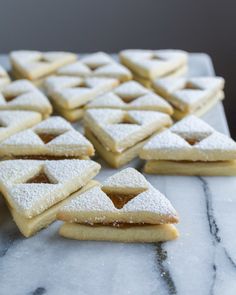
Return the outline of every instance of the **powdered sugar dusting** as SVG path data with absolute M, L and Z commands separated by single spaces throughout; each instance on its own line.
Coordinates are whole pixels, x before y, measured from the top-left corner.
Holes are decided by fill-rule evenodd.
M 13 202 L 18 210 L 24 215 L 30 218 L 31 217 L 39 214 L 60 200 L 65 199 L 68 195 L 81 187 L 86 179 L 88 181 L 97 174 L 100 168 L 100 165 L 93 161 L 81 160 L 70 160 L 46 161 L 14 160 L 16 161 L 7 161 L 0 163 L 0 167 L 6 169 L 0 169 L 0 180 L 1 186 L 5 188 L 8 192 L 8 197 L 11 203 Z M 27 181 L 27 177 L 32 177 L 32 173 L 38 174 L 43 169 L 46 174 L 52 183 L 48 184 L 42 183 L 24 183 Z M 6 178 L 10 175 L 10 179 Z
M 7 126 L 12 126 L 17 125 L 22 122 L 27 120 L 33 119 L 39 116 L 37 112 L 29 111 L 15 111 L 13 110 L 9 111 L 1 110 L 0 113 L 0 118 L 1 122 Z
M 2 146 L 6 148 L 6 146 L 10 147 L 11 146 L 21 146 L 22 149 L 27 148 L 25 147 L 32 146 L 43 146 L 44 144 L 42 140 L 31 130 L 26 130 L 15 134 L 3 141 L 0 145 L 0 150 Z M 21 151 L 24 152 L 23 150 Z
M 159 150 L 159 149 L 163 151 L 166 149 L 166 151 L 178 149 L 182 149 L 190 147 L 188 143 L 182 138 L 179 135 L 175 134 L 168 130 L 167 130 L 163 132 L 159 134 L 158 134 L 152 138 L 144 145 L 143 150 Z
M 100 188 L 101 187 L 94 187 L 79 195 L 71 200 L 63 207 L 61 211 L 63 212 L 67 212 L 88 211 L 106 211 L 111 212 L 115 211 L 116 213 L 117 209 L 114 206 L 112 201 L 111 200 Z
M 114 91 L 114 93 L 122 98 L 123 97 L 136 97 L 141 96 L 145 94 L 151 92 L 136 81 L 130 81 L 125 83 L 124 83 L 117 87 Z
M 36 132 L 43 132 L 48 133 L 53 132 L 61 132 L 71 130 L 73 129 L 71 125 L 71 124 L 61 117 L 57 116 L 53 116 L 43 121 L 36 125 L 33 129 Z
M 163 194 L 162 194 L 148 183 L 143 176 L 136 171 L 132 168 L 128 168 L 110 177 L 104 184 L 104 186 L 109 185 L 116 185 L 121 187 L 124 189 L 128 183 L 125 179 L 128 172 L 129 177 L 130 176 L 134 175 L 137 182 L 131 184 L 131 187 L 139 187 L 144 185 L 147 190 L 139 194 L 124 205 L 121 209 L 117 209 L 112 202 L 108 196 L 104 193 L 100 187 L 95 187 L 76 197 L 71 200 L 62 208 L 61 212 L 77 212 L 79 215 L 79 212 L 96 212 L 100 211 L 117 213 L 117 216 L 114 217 L 116 221 L 119 221 L 119 213 L 146 212 L 156 213 L 156 214 L 165 216 L 165 215 L 177 217 L 177 213 L 170 203 Z M 140 180 L 140 174 L 143 177 Z
M 148 183 L 144 176 L 135 169 L 130 167 L 130 168 L 123 169 L 123 170 L 111 176 L 106 180 L 104 181 L 103 186 L 111 188 L 112 187 L 117 188 L 121 187 L 122 188 L 126 187 L 127 188 L 139 188 L 148 189 Z
M 149 190 L 139 194 L 139 195 L 131 200 L 123 207 L 123 211 L 126 212 L 133 212 L 137 211 L 144 212 L 149 212 L 156 213 L 162 215 L 177 216 L 177 214 L 175 210 L 167 198 L 161 193 L 157 190 L 150 186 Z
M 214 130 L 211 126 L 202 120 L 197 117 L 193 115 L 191 115 L 187 117 L 178 122 L 170 128 L 171 131 L 184 137 L 187 138 L 190 136 L 199 139 L 203 138 L 211 134 Z

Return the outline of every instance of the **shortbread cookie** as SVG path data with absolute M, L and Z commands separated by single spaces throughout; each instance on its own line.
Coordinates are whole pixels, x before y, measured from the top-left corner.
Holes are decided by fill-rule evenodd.
M 42 114 L 44 118 L 48 117 L 52 112 L 52 107 L 46 96 L 41 92 L 30 82 L 26 80 L 19 80 L 15 81 L 4 87 L 0 93 L 0 110 L 19 110 L 36 111 Z
M 188 71 L 188 67 L 189 66 L 185 65 L 176 70 L 167 74 L 167 75 L 162 77 L 162 78 L 167 77 L 179 77 L 186 76 L 186 75 Z M 143 85 L 148 88 L 152 89 L 153 87 L 153 80 L 147 79 L 135 74 L 133 76 L 134 80 L 135 80 Z
M 118 168 L 128 163 L 138 156 L 140 151 L 142 147 L 148 140 L 148 139 L 143 140 L 139 142 L 133 146 L 124 150 L 122 153 L 118 152 L 113 152 L 105 148 L 103 145 L 93 133 L 87 127 L 85 130 L 85 135 L 93 145 L 95 147 L 96 151 L 101 157 L 103 159 L 108 163 L 111 167 Z M 154 134 L 161 132 L 161 128 L 159 131 Z
M 46 79 L 45 83 L 45 87 L 50 97 L 54 103 L 62 108 L 71 110 L 75 108 L 82 107 L 97 96 L 101 94 L 110 90 L 115 87 L 119 84 L 118 80 L 110 78 L 85 78 L 62 76 L 53 76 Z
M 145 173 L 153 174 L 168 175 L 178 175 L 201 176 L 231 176 L 236 175 L 236 160 L 226 161 L 215 161 L 202 162 L 198 161 L 194 162 L 186 161 L 150 160 L 148 160 L 145 165 L 144 169 Z
M 29 128 L 38 123 L 41 121 L 42 117 L 40 113 L 31 111 L 8 111 L 0 110 L 0 141 L 1 141 L 22 130 Z
M 122 84 L 110 92 L 104 94 L 98 97 L 89 103 L 85 108 L 111 108 L 129 110 L 145 110 L 158 111 L 163 112 L 168 114 L 172 114 L 173 110 L 172 106 L 161 97 L 144 87 L 136 81 L 129 81 Z
M 195 77 L 193 78 L 169 78 L 159 79 L 153 82 L 153 87 L 156 92 L 163 97 L 172 104 L 175 109 L 174 114 L 174 119 L 180 119 L 191 113 L 202 114 L 215 104 L 215 103 L 224 98 L 223 87 L 224 89 L 224 79 L 220 77 Z
M 68 202 L 58 213 L 58 218 L 66 222 L 60 230 L 60 234 L 69 238 L 87 240 L 107 240 L 129 242 L 153 242 L 170 240 L 176 238 L 178 234 L 177 230 L 172 226 L 166 226 L 178 222 L 178 217 L 176 212 L 169 201 L 145 179 L 143 175 L 133 168 L 128 168 L 115 174 L 106 180 L 101 187 L 97 186 L 74 198 Z
M 27 236 L 41 227 L 40 223 L 42 220 L 42 227 L 52 221 L 52 215 L 55 216 L 55 210 L 59 210 L 52 207 L 70 196 L 88 183 L 99 171 L 100 165 L 93 161 L 89 160 L 70 160 L 48 161 L 26 160 L 8 160 L 0 163 L 0 188 L 7 202 L 10 209 L 15 217 L 15 221 L 19 223 L 19 227 L 23 234 Z M 52 210 L 47 212 L 50 207 Z M 46 213 L 41 217 L 40 215 Z
M 14 220 L 22 234 L 26 237 L 30 237 L 31 236 L 42 229 L 47 227 L 56 220 L 56 216 L 59 211 L 68 201 L 89 189 L 99 184 L 98 183 L 97 181 L 91 180 L 84 186 L 75 193 L 74 193 L 67 198 L 62 201 L 59 202 L 48 209 L 46 210 L 42 213 L 32 218 L 27 218 L 22 215 L 18 212 L 16 211 L 8 205 L 10 211 Z
M 202 120 L 192 115 L 185 118 L 177 123 L 169 129 L 155 136 L 143 146 L 140 153 L 140 157 L 148 161 L 145 166 L 144 171 L 148 173 L 200 175 L 236 175 L 236 142 L 224 134 L 218 132 Z
M 78 61 L 69 65 L 67 65 L 57 70 L 56 74 L 65 76 L 86 77 L 102 77 L 113 78 L 118 79 L 121 83 L 132 79 L 132 74 L 127 68 L 120 64 L 115 62 L 109 55 L 103 52 L 98 52 L 96 53 L 90 54 L 86 56 Z
M 104 241 L 132 243 L 144 243 L 163 242 L 173 240 L 178 238 L 179 234 L 175 226 L 171 224 L 159 225 L 128 225 L 121 227 L 115 227 L 103 225 L 99 225 L 93 226 L 81 224 L 71 223 L 64 223 L 61 227 L 59 232 L 61 236 L 71 239 L 77 240 Z
M 94 149 L 91 143 L 81 134 L 73 128 L 69 122 L 62 118 L 54 116 L 43 121 L 30 129 L 22 131 L 11 136 L 0 144 L 0 156 L 2 157 L 36 159 L 49 158 L 80 158 L 89 157 L 94 154 Z
M 18 51 L 14 51 L 10 53 L 10 60 L 12 65 L 13 71 L 15 70 L 22 77 L 20 78 L 25 78 L 31 80 L 35 80 L 53 73 L 59 68 L 76 60 L 78 55 L 72 53 L 64 52 L 44 52 L 24 50 L 20 50 Z
M 0 65 L 0 91 L 1 91 L 3 87 L 4 87 L 10 83 L 10 78 L 5 69 Z
M 86 128 L 93 132 L 106 149 L 115 152 L 122 153 L 126 149 L 133 146 L 137 143 L 145 139 L 160 129 L 166 126 L 170 126 L 172 122 L 169 115 L 162 113 L 158 112 L 144 111 L 129 111 L 109 109 L 90 109 L 85 111 L 84 122 Z
M 153 80 L 153 79 L 162 77 L 174 72 L 183 67 L 187 65 L 188 60 L 188 56 L 187 52 L 180 50 L 150 50 L 132 49 L 124 50 L 120 52 L 119 56 L 122 64 L 128 67 L 134 74 L 149 80 Z

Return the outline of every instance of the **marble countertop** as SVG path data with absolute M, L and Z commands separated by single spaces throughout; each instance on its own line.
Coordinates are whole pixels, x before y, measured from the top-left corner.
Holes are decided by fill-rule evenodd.
M 22 237 L 10 216 L 2 200 L 0 202 L 0 295 L 39 295 L 43 294 L 56 295 L 91 295 L 95 294 L 108 295 L 124 295 L 128 294 L 143 295 L 170 295 L 174 294 L 189 295 L 236 295 L 236 240 L 235 236 L 236 220 L 236 177 L 192 177 L 170 176 L 154 176 L 146 175 L 147 179 L 170 199 L 180 216 L 180 222 L 178 226 L 181 236 L 177 241 L 157 244 L 129 244 L 102 242 L 83 242 L 63 239 L 58 235 L 59 221 L 28 240 Z M 214 70 L 210 58 L 204 54 L 190 54 L 190 75 L 214 75 Z M 222 104 L 220 103 L 207 113 L 203 118 L 220 132 L 229 133 Z M 103 164 L 103 169 L 97 178 L 101 181 L 116 171 Z M 141 170 L 143 164 L 141 160 L 135 160 L 129 165 Z M 7 65 L 6 57 L 0 55 L 0 64 Z

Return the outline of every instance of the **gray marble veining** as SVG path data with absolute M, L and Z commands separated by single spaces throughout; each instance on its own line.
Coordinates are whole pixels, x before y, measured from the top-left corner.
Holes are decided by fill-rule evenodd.
M 58 295 L 70 295 L 74 294 L 87 295 L 99 294 L 106 295 L 134 294 L 139 295 L 170 295 L 174 294 L 189 295 L 236 295 L 236 239 L 235 235 L 236 221 L 236 177 L 191 177 L 146 175 L 149 181 L 169 198 L 179 213 L 181 219 L 178 227 L 181 234 L 179 239 L 172 242 L 156 244 L 130 244 L 99 242 L 82 242 L 63 239 L 57 233 L 61 223 L 57 222 L 30 239 L 24 239 L 18 231 L 1 199 L 0 203 L 0 295 L 39 295 L 43 294 Z M 213 75 L 214 71 L 211 61 L 206 54 L 193 54 L 190 58 L 190 75 Z M 203 118 L 220 132 L 229 133 L 222 104 L 220 103 L 206 114 Z M 114 173 L 114 169 L 109 168 L 105 163 L 100 160 L 103 164 L 103 168 L 97 179 L 102 180 Z M 139 160 L 135 160 L 129 165 L 141 169 L 143 163 Z M 1 57 L 0 62 L 6 66 L 6 57 Z

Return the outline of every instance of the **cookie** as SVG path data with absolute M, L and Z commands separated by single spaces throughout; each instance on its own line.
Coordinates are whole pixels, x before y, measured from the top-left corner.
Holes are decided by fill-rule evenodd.
M 33 159 L 46 159 L 87 158 L 94 155 L 94 149 L 92 144 L 81 134 L 72 127 L 71 124 L 61 117 L 54 116 L 43 121 L 31 128 L 17 133 L 7 138 L 7 139 L 0 143 L 0 157 L 10 158 Z
M 147 160 L 144 170 L 146 173 L 169 174 L 192 175 L 236 175 L 236 143 L 232 139 L 225 135 L 216 131 L 209 125 L 202 120 L 192 115 L 180 121 L 174 125 L 168 130 L 166 130 L 155 136 L 143 146 L 140 152 L 140 158 Z
M 127 49 L 129 50 L 124 50 L 120 52 L 119 56 L 122 64 L 129 68 L 134 74 L 148 80 L 151 80 L 165 76 L 167 76 L 187 65 L 188 60 L 188 56 L 187 52 L 180 50 L 167 49 L 163 50 L 153 50 L 131 49 Z
M 19 51 L 14 51 L 10 53 L 10 60 L 14 74 L 15 71 L 20 78 L 25 78 L 31 80 L 35 80 L 49 75 L 56 71 L 58 68 L 70 63 L 77 59 L 77 55 L 72 53 L 64 52 L 44 52 L 29 50 L 17 50 Z
M 115 174 L 107 179 L 102 186 L 96 186 L 66 203 L 64 207 L 59 210 L 58 219 L 65 221 L 60 230 L 61 235 L 68 238 L 83 240 L 105 240 L 125 242 L 157 242 L 175 239 L 178 235 L 178 230 L 172 225 L 178 222 L 178 216 L 175 210 L 165 196 L 147 182 L 143 175 L 133 168 L 128 168 Z
M 138 151 L 145 142 L 149 136 L 162 129 L 163 127 L 170 126 L 172 122 L 169 115 L 160 112 L 142 111 L 129 111 L 110 109 L 90 109 L 85 111 L 84 119 L 85 133 L 94 145 L 97 152 L 111 165 L 115 167 L 118 167 L 128 162 L 137 156 Z
M 114 78 L 120 81 L 120 82 L 124 82 L 132 79 L 132 75 L 130 71 L 124 66 L 116 62 L 107 54 L 103 52 L 98 52 L 96 53 L 89 54 L 75 62 L 69 65 L 64 66 L 57 70 L 56 74 L 65 76 L 84 77 L 101 77 Z
M 4 87 L 0 93 L 0 110 L 18 110 L 35 111 L 41 113 L 44 119 L 49 116 L 52 112 L 52 107 L 47 97 L 34 86 L 30 81 L 26 80 L 19 80 L 12 82 Z
M 99 172 L 100 165 L 90 160 L 68 160 L 48 161 L 26 160 L 10 160 L 0 162 L 0 189 L 13 215 L 15 221 L 21 232 L 27 237 L 44 227 L 55 220 L 55 216 L 61 205 L 64 205 L 61 202 L 70 197 L 84 186 L 88 184 L 91 179 Z
M 173 108 L 168 102 L 158 95 L 144 87 L 136 81 L 129 81 L 122 84 L 113 90 L 109 92 L 99 96 L 95 99 L 86 105 L 86 108 L 110 108 L 128 110 L 141 110 L 158 111 L 166 113 L 171 115 L 173 112 Z
M 115 87 L 119 84 L 118 80 L 109 78 L 85 78 L 62 76 L 52 76 L 45 80 L 45 87 L 47 92 L 54 104 L 63 109 L 72 110 L 79 107 L 81 108 L 90 101 L 99 95 L 110 90 Z
M 156 92 L 167 100 L 174 108 L 174 113 L 173 115 L 174 119 L 178 120 L 190 114 L 201 115 L 207 111 L 213 106 L 220 100 L 224 99 L 224 95 L 223 91 L 224 85 L 224 79 L 221 77 L 195 77 L 193 78 L 167 78 L 159 79 L 153 82 L 153 87 Z
M 38 123 L 41 121 L 42 117 L 40 113 L 31 111 L 10 111 L 0 110 L 0 141 L 1 141 L 22 130 L 29 128 Z

